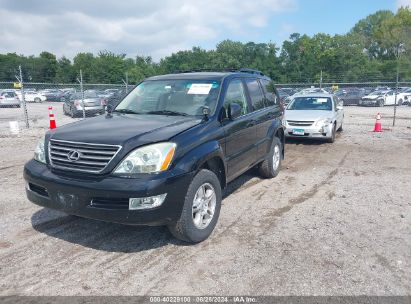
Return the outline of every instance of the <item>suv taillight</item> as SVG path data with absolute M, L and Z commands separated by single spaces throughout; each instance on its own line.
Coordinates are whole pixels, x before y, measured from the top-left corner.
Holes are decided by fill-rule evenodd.
M 102 106 L 106 106 L 107 104 L 107 100 L 105 99 L 101 99 L 101 104 Z

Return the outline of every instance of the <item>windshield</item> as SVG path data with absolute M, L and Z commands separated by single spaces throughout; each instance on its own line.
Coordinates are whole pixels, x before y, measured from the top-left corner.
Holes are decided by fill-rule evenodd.
M 208 106 L 210 114 L 214 113 L 220 88 L 220 81 L 216 80 L 158 80 L 154 81 L 146 81 L 141 83 L 116 107 L 115 112 L 146 114 L 167 115 L 188 115 L 193 116 L 198 115 L 202 115 L 204 108 Z
M 293 101 L 287 108 L 287 110 L 322 110 L 331 111 L 332 109 L 332 105 L 331 98 L 329 97 L 296 97 Z

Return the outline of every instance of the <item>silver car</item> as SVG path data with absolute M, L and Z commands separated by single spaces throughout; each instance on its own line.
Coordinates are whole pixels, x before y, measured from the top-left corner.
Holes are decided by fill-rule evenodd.
M 290 104 L 286 108 L 284 117 L 285 133 L 286 137 L 303 138 L 312 138 L 323 139 L 329 142 L 334 142 L 337 131 L 342 131 L 344 115 L 342 102 L 336 95 L 321 93 L 311 93 L 294 97 Z
M 105 101 L 94 92 L 84 92 L 84 111 L 87 116 L 98 114 L 104 114 L 105 110 Z M 75 117 L 79 117 L 83 115 L 83 102 L 81 93 L 76 93 L 71 95 L 69 99 L 64 102 L 63 107 L 63 111 L 65 115 L 69 115 L 73 118 Z
M 20 107 L 20 101 L 17 95 L 14 90 L 2 90 L 4 91 L 0 91 L 0 107 Z

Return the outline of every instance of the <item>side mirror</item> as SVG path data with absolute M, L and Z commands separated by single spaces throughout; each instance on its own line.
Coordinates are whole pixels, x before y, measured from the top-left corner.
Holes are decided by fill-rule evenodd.
M 112 105 L 111 104 L 107 104 L 106 107 L 106 112 L 109 114 L 111 114 L 114 109 Z
M 229 106 L 229 111 L 228 115 L 230 120 L 233 120 L 241 116 L 242 109 L 241 109 L 240 105 L 239 105 L 235 103 L 231 103 Z

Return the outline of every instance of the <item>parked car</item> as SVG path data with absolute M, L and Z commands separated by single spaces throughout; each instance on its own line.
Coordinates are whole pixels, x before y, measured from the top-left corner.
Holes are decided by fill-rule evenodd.
M 395 91 L 391 90 L 379 90 L 373 92 L 368 95 L 365 96 L 360 100 L 359 105 L 366 106 L 377 106 L 382 107 L 386 105 L 394 105 L 395 103 Z M 398 98 L 397 100 L 397 105 L 398 103 Z
M 44 90 L 40 93 L 45 96 L 47 101 L 53 101 L 64 102 L 67 96 L 67 93 L 61 90 L 56 89 L 54 90 L 50 89 L 48 90 Z
M 116 94 L 121 90 L 119 89 L 107 89 L 103 91 L 110 96 L 110 97 L 114 95 L 115 94 Z
M 24 94 L 25 103 L 26 102 L 31 102 L 40 103 L 47 100 L 46 96 L 35 91 L 26 91 L 25 89 Z M 16 90 L 16 94 L 17 94 L 20 100 L 22 100 L 22 97 L 21 90 Z
M 283 113 L 279 105 L 279 99 L 269 79 L 260 72 L 240 71 L 235 72 L 209 72 L 173 74 L 148 78 L 142 82 L 108 114 L 80 121 L 51 130 L 37 146 L 34 158 L 25 165 L 24 176 L 27 183 L 26 193 L 29 199 L 36 204 L 84 217 L 126 224 L 166 225 L 174 236 L 188 242 L 199 242 L 205 240 L 212 232 L 217 222 L 221 208 L 222 190 L 231 181 L 256 165 L 264 178 L 274 178 L 279 172 L 284 154 L 284 132 L 282 124 Z
M 285 137 L 323 139 L 331 143 L 335 141 L 336 131 L 343 131 L 343 120 L 344 118 L 343 103 L 337 96 L 331 94 L 321 93 L 309 93 L 295 97 L 291 103 L 287 107 L 285 111 Z
M 404 88 L 398 93 L 397 97 L 397 101 L 398 105 L 406 104 L 410 104 L 409 103 L 411 99 L 411 88 Z
M 290 96 L 289 96 L 284 99 L 284 101 L 287 106 L 294 98 L 298 96 L 302 96 L 306 94 L 315 93 L 323 93 L 327 94 L 329 93 L 325 90 L 321 88 L 309 87 L 311 88 L 306 88 L 299 91 Z
M 0 107 L 20 107 L 20 101 L 17 95 L 14 90 L 3 90 L 1 91 L 0 92 Z
M 105 103 L 103 99 L 98 96 L 95 92 L 87 91 L 84 94 L 84 111 L 87 116 L 98 114 L 104 114 L 105 110 Z M 77 117 L 83 115 L 83 102 L 81 93 L 75 93 L 70 96 L 63 104 L 63 113 L 72 117 L 72 118 Z
M 359 105 L 360 101 L 366 94 L 366 93 L 365 89 L 357 88 L 348 88 L 335 93 L 335 95 L 342 100 L 344 105 Z
M 107 101 L 107 105 L 115 106 L 127 95 L 125 91 L 126 90 L 118 90 L 111 95 L 111 96 L 106 99 Z

